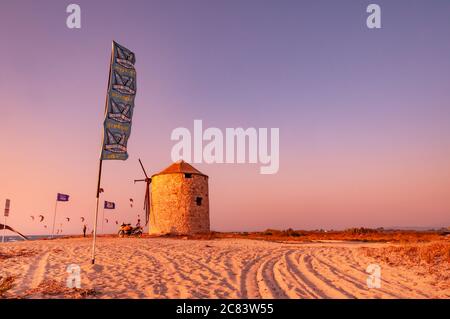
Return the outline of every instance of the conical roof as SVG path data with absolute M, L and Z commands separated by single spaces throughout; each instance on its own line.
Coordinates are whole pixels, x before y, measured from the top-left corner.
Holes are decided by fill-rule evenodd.
M 188 163 L 182 160 L 181 160 L 172 164 L 160 172 L 153 175 L 153 176 L 157 175 L 168 174 L 180 173 L 189 174 L 196 174 L 200 175 L 207 176 L 198 170 Z

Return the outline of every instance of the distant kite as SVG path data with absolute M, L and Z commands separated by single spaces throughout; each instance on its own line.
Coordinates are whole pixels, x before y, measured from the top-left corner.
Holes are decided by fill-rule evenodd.
M 38 217 L 40 218 L 40 222 L 41 222 L 45 219 L 43 215 L 39 215 Z
M 129 198 L 130 202 L 134 202 L 134 201 L 131 197 L 130 200 Z
M 106 223 L 108 223 L 108 219 L 106 217 L 105 219 Z
M 35 217 L 31 215 L 32 216 L 30 216 L 33 221 L 34 221 Z
M 99 193 L 103 193 L 104 191 L 104 189 L 103 188 L 99 188 Z
M 67 222 L 70 222 L 70 218 L 66 217 Z
M 83 217 L 81 217 L 81 222 L 84 222 L 85 220 L 85 218 Z
M 115 221 L 116 225 L 118 225 L 118 221 Z

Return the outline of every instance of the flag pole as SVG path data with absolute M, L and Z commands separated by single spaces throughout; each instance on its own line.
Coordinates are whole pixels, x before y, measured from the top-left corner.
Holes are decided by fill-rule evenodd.
M 104 134 L 103 132 L 102 139 L 102 143 L 100 155 L 99 168 L 97 188 L 96 199 L 96 207 L 95 216 L 94 229 L 92 249 L 92 264 L 95 264 L 95 258 L 97 227 L 98 217 L 99 199 L 101 180 L 102 166 L 103 154 Z M 111 70 L 114 54 L 114 40 L 111 47 L 111 56 L 110 61 L 108 81 L 107 92 L 108 92 L 110 85 L 111 75 Z M 106 95 L 104 113 L 106 119 L 108 107 L 108 93 Z
M 6 221 L 7 217 L 5 213 L 4 218 L 4 222 L 2 236 L 2 243 L 4 243 L 5 234 L 6 230 Z
M 102 213 L 102 234 L 104 234 L 104 217 L 105 209 L 103 206 Z
M 56 218 L 57 210 L 58 197 L 55 202 L 54 216 L 53 221 L 52 233 L 51 238 L 54 238 L 54 231 Z
M 97 229 L 98 215 L 99 203 L 100 185 L 101 181 L 102 165 L 102 158 L 100 158 L 99 167 L 98 180 L 96 198 L 96 209 L 95 213 L 94 232 L 93 236 L 92 253 L 92 264 L 95 264 L 95 254 Z
M 10 204 L 10 200 L 8 199 L 6 199 L 5 203 L 4 218 L 4 222 L 2 236 L 2 242 L 3 244 L 5 239 L 6 227 L 7 217 L 9 216 Z

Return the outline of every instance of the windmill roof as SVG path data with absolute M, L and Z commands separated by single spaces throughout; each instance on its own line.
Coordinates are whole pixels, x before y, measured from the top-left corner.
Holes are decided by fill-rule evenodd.
M 180 173 L 195 174 L 206 176 L 207 176 L 198 170 L 188 163 L 182 160 L 181 160 L 172 164 L 163 170 L 158 173 L 153 175 L 153 176 L 157 175 L 168 174 Z

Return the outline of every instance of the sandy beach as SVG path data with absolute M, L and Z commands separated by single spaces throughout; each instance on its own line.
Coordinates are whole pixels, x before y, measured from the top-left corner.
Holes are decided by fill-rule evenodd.
M 95 266 L 90 263 L 91 239 L 76 238 L 7 243 L 0 246 L 0 277 L 14 277 L 13 285 L 3 296 L 7 298 L 73 298 L 64 287 L 68 275 L 66 271 L 69 264 L 78 264 L 81 269 L 81 289 L 95 293 L 87 294 L 87 298 L 450 298 L 450 280 L 438 272 L 431 272 L 425 266 L 414 264 L 399 267 L 391 265 L 382 258 L 374 258 L 365 253 L 366 248 L 383 248 L 390 244 L 369 244 L 337 242 L 317 243 L 273 242 L 258 240 L 235 239 L 189 240 L 166 238 L 104 238 L 98 239 L 97 262 Z M 369 274 L 365 272 L 367 266 L 374 262 L 381 266 L 382 283 L 380 288 L 368 288 L 366 281 Z M 54 286 L 48 293 L 49 286 Z

